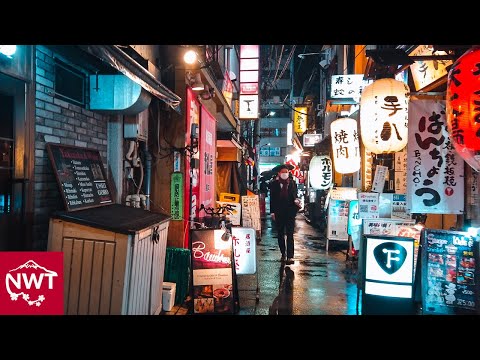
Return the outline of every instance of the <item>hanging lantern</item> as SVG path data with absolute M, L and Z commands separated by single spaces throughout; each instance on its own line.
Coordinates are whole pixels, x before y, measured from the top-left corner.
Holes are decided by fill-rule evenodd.
M 383 78 L 375 81 L 363 89 L 360 102 L 360 124 L 362 141 L 366 149 L 376 154 L 396 152 L 401 150 L 406 146 L 408 139 L 408 114 L 409 88 L 405 83 L 389 78 Z
M 448 75 L 446 101 L 447 128 L 450 139 L 458 154 L 476 171 L 480 171 L 480 47 L 476 47 L 469 50 L 459 58 L 453 65 Z
M 325 155 L 315 156 L 311 159 L 309 166 L 309 171 L 308 173 L 310 186 L 315 190 L 322 190 L 330 188 L 332 181 L 332 163 L 330 157 Z
M 331 122 L 331 130 L 332 146 L 335 171 L 339 173 L 346 174 L 355 172 L 360 169 L 360 153 L 357 128 L 357 121 L 350 118 L 341 118 Z

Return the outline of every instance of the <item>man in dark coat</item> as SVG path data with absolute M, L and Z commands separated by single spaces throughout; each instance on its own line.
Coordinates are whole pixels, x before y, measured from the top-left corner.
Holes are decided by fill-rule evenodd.
M 300 206 L 300 200 L 298 199 L 297 186 L 294 180 L 289 178 L 289 172 L 286 164 L 279 167 L 278 178 L 270 183 L 270 211 L 272 219 L 275 221 L 278 239 L 278 244 L 282 255 L 280 260 L 284 262 L 286 258 L 286 264 L 294 264 L 294 240 L 293 235 L 295 224 L 295 218 Z

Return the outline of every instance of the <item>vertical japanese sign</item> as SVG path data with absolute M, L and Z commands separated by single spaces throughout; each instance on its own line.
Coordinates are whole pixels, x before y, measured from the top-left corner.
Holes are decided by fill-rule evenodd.
M 480 227 L 480 204 L 479 181 L 479 175 L 471 166 L 467 166 L 465 170 L 466 181 L 467 183 L 466 188 L 467 192 L 466 196 L 467 200 L 466 213 L 466 219 L 471 220 L 471 226 L 476 227 Z
M 199 202 L 198 204 L 199 194 L 199 168 L 191 168 L 191 158 L 199 159 L 199 151 L 194 151 L 195 154 L 188 152 L 188 156 L 185 157 L 185 189 L 184 194 L 186 194 L 183 210 L 184 210 L 185 228 L 185 240 L 184 244 L 185 248 L 189 248 L 189 233 L 186 229 L 194 227 L 192 222 L 189 223 L 188 220 L 194 221 L 192 220 L 198 216 Z M 192 123 L 197 130 L 200 123 L 200 104 L 192 90 L 187 87 L 186 104 L 186 138 L 185 145 L 187 149 L 191 148 L 191 140 Z M 198 134 L 196 134 L 196 139 L 193 140 L 198 141 Z M 193 150 L 198 150 L 198 146 Z
M 222 89 L 222 93 L 229 107 L 232 108 L 233 87 L 233 86 L 232 82 L 230 78 L 229 72 L 230 71 L 226 70 L 224 76 L 223 86 Z
M 307 129 L 307 121 L 308 117 L 307 113 L 308 109 L 307 107 L 299 106 L 294 108 L 293 115 L 294 118 L 293 123 L 293 129 L 295 133 L 303 134 Z
M 183 174 L 178 172 L 174 172 L 171 176 L 171 220 L 183 220 L 183 206 L 184 196 L 183 192 L 184 188 L 183 183 Z
M 234 261 L 236 274 L 239 275 L 256 274 L 256 246 L 255 229 L 251 228 L 237 227 L 232 227 L 232 234 L 234 249 Z
M 410 69 L 415 86 L 416 91 L 433 87 L 441 81 L 446 78 L 448 72 L 446 68 L 454 63 L 452 60 L 423 60 L 421 61 L 415 61 L 410 67 Z M 408 56 L 420 56 L 425 55 L 429 56 L 433 55 L 447 55 L 445 51 L 435 51 L 435 54 L 433 52 L 434 48 L 430 45 L 420 45 L 412 51 Z
M 372 184 L 372 177 L 373 169 L 372 171 L 373 165 L 373 159 L 372 152 L 366 149 L 365 150 L 364 155 L 363 160 L 364 158 L 364 186 L 367 191 L 371 190 Z
M 395 186 L 395 193 L 400 194 L 406 194 L 407 184 L 407 147 L 405 147 L 400 151 L 395 153 L 394 162 L 394 166 L 395 172 L 394 176 Z
M 446 127 L 445 102 L 441 101 L 436 102 L 429 100 L 416 100 L 410 102 L 409 113 L 409 132 L 407 170 L 407 210 L 411 213 L 454 214 L 462 214 L 464 210 L 464 161 L 455 151 L 449 139 Z
M 234 312 L 233 270 L 232 266 L 232 238 L 225 239 L 224 234 L 224 230 L 196 230 L 192 232 L 192 255 L 193 261 L 192 266 L 193 274 L 194 314 L 230 313 Z
M 385 185 L 386 176 L 388 169 L 388 167 L 380 165 L 375 166 L 375 173 L 374 180 L 372 186 L 372 192 L 382 193 Z
M 215 184 L 216 162 L 216 122 L 214 117 L 202 106 L 201 113 L 200 140 L 199 153 L 200 151 L 200 185 L 199 204 L 203 204 L 206 208 L 211 207 L 215 207 Z
M 243 120 L 254 119 L 258 119 L 259 103 L 258 85 L 259 83 L 259 45 L 240 45 L 240 83 L 239 106 L 239 119 Z

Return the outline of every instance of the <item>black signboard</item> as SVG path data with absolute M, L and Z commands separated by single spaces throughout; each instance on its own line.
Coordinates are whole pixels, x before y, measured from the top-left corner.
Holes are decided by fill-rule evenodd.
M 427 314 L 473 314 L 478 313 L 479 306 L 478 281 L 478 242 L 466 232 L 431 229 L 424 229 L 421 236 L 422 286 L 422 313 Z
M 72 211 L 113 204 L 112 194 L 107 181 L 101 157 L 99 151 L 93 149 L 49 143 L 47 143 L 47 148 L 49 156 L 64 202 L 66 210 Z

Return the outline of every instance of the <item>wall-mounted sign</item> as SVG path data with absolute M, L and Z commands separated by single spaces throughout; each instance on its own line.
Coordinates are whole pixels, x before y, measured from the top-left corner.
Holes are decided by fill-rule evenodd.
M 362 219 L 372 219 L 379 218 L 379 194 L 377 193 L 362 192 L 358 194 L 359 216 Z
M 113 204 L 112 193 L 109 186 L 103 165 L 102 159 L 98 150 L 50 143 L 47 143 L 47 150 L 59 188 L 61 194 L 67 211 L 71 211 Z
M 224 230 L 209 230 L 196 230 L 192 231 L 192 258 L 194 314 L 234 313 L 234 294 L 233 273 L 232 254 L 233 250 L 232 241 L 232 236 L 226 238 Z
M 294 118 L 293 123 L 293 131 L 296 133 L 303 134 L 307 129 L 307 122 L 308 114 L 307 116 L 308 109 L 307 107 L 299 106 L 295 106 L 293 113 Z
M 365 270 L 364 293 L 367 295 L 374 295 L 386 297 L 403 298 L 413 298 L 414 262 L 414 239 L 404 237 L 365 235 L 363 246 L 365 253 Z
M 375 174 L 372 186 L 372 192 L 382 193 L 384 188 L 386 176 L 388 170 L 388 166 L 376 165 L 375 170 Z
M 254 119 L 258 119 L 259 115 L 259 97 L 258 93 L 259 73 L 259 45 L 240 45 L 240 81 L 239 88 L 240 86 L 239 105 L 239 119 L 245 120 Z
M 330 98 L 337 99 L 347 98 L 351 99 L 353 98 L 357 103 L 361 96 L 363 88 L 372 83 L 372 79 L 364 80 L 364 74 L 353 74 L 351 75 L 335 75 L 331 77 L 331 85 Z
M 211 207 L 215 207 L 216 192 L 215 187 L 216 163 L 216 119 L 207 111 L 205 107 L 202 107 L 201 112 L 200 142 L 199 146 L 200 158 L 200 179 L 199 204 L 203 204 L 205 208 Z
M 258 83 L 241 83 L 240 86 L 240 94 L 243 95 L 253 95 L 258 94 Z
M 395 192 L 399 194 L 405 194 L 407 190 L 407 150 L 407 146 L 400 151 L 401 152 L 396 152 L 394 158 L 394 172 Z
M 256 274 L 256 244 L 255 229 L 251 228 L 237 227 L 232 227 L 232 234 L 234 250 L 234 255 L 235 273 L 239 275 Z
M 171 176 L 171 216 L 172 220 L 183 220 L 183 206 L 184 196 L 183 192 L 184 188 L 183 183 L 183 174 L 180 172 L 174 172 Z
M 240 119 L 258 119 L 259 103 L 259 95 L 239 95 L 239 115 Z
M 323 135 L 321 134 L 304 134 L 303 137 L 303 147 L 314 147 L 314 145 L 321 142 L 323 138 Z
M 436 229 L 424 229 L 421 236 L 422 254 L 421 253 L 422 269 L 422 311 L 426 314 L 479 314 L 478 264 L 479 256 L 478 249 L 479 243 L 465 232 L 440 230 Z
M 407 169 L 407 208 L 410 213 L 449 214 L 462 214 L 464 210 L 464 161 L 455 150 L 449 138 L 446 126 L 445 101 L 421 100 L 410 101 L 409 116 Z
M 225 71 L 223 85 L 222 89 L 222 93 L 226 101 L 230 108 L 232 108 L 233 87 L 233 86 L 232 82 L 230 78 L 229 71 L 227 71 L 229 70 Z
M 424 60 L 420 61 L 416 61 L 409 66 L 412 76 L 416 92 L 421 90 L 426 91 L 435 87 L 441 83 L 446 81 L 446 75 L 448 74 L 447 67 L 453 64 L 453 60 Z M 429 56 L 434 55 L 446 55 L 446 52 L 442 51 L 437 51 L 433 55 L 433 48 L 429 45 L 420 45 L 412 51 L 408 56 L 420 56 L 425 55 Z

